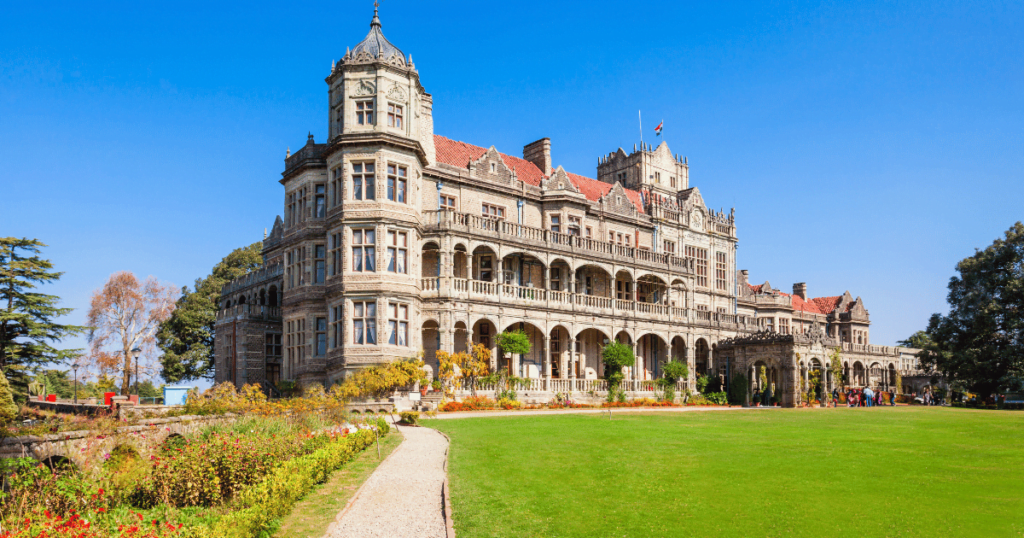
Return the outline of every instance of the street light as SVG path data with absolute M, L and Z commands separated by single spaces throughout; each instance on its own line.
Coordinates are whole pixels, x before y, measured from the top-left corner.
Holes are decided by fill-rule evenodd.
M 74 374 L 74 404 L 77 405 L 77 391 L 78 387 L 77 378 L 77 369 L 80 367 L 79 362 L 81 359 L 80 355 L 72 362 L 71 366 L 73 370 Z
M 136 395 L 139 396 L 139 383 L 138 370 L 139 358 L 142 352 L 142 351 L 139 347 L 135 347 L 130 351 L 135 359 L 136 366 L 135 370 L 136 386 Z

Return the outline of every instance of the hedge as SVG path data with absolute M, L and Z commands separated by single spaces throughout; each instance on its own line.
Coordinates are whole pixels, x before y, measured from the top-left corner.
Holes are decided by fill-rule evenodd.
M 284 463 L 260 483 L 242 492 L 236 500 L 236 506 L 243 507 L 226 515 L 217 521 L 209 531 L 210 535 L 218 537 L 251 538 L 265 533 L 273 527 L 275 520 L 289 513 L 295 503 L 312 490 L 315 485 L 325 482 L 331 473 L 340 468 L 360 452 L 375 442 L 375 433 L 369 430 L 361 430 L 345 437 L 342 441 L 331 444 L 311 454 L 294 458 Z M 381 435 L 386 434 L 387 430 L 381 429 Z

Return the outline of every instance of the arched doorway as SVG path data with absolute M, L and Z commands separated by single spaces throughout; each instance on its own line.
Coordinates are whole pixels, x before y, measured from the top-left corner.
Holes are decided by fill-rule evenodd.
M 695 344 L 695 376 L 705 375 L 705 376 L 709 375 L 710 361 L 710 349 L 705 339 L 700 337 Z
M 454 328 L 454 350 L 456 353 L 469 351 L 468 347 L 469 339 L 469 334 L 465 323 L 461 321 L 455 323 Z
M 663 363 L 667 361 L 668 353 L 668 347 L 665 341 L 659 336 L 653 333 L 649 333 L 640 337 L 637 342 L 637 358 L 639 379 L 644 380 L 650 380 L 660 378 Z
M 865 369 L 862 363 L 857 360 L 853 365 L 853 385 L 860 387 L 865 387 Z
M 609 343 L 609 337 L 598 329 L 588 328 L 578 334 L 574 343 L 578 357 L 568 373 L 570 377 L 587 378 L 589 372 L 593 372 L 592 377 L 601 377 L 605 375 L 603 362 L 601 358 L 602 349 Z
M 561 326 L 556 326 L 551 331 L 549 336 L 550 340 L 550 362 L 551 366 L 550 377 L 557 379 L 564 379 L 569 377 L 569 363 L 574 342 L 567 329 Z
M 422 326 L 422 342 L 424 353 L 423 360 L 426 365 L 431 368 L 435 379 L 439 371 L 439 362 L 436 356 L 436 352 L 440 349 L 440 335 L 438 323 L 434 320 L 426 320 Z
M 499 368 L 507 368 L 510 374 L 520 377 L 534 379 L 542 378 L 543 373 L 544 331 L 531 323 L 523 322 L 517 322 L 506 327 L 505 331 L 522 331 L 528 337 L 530 344 L 530 351 L 524 354 L 511 356 L 499 357 Z

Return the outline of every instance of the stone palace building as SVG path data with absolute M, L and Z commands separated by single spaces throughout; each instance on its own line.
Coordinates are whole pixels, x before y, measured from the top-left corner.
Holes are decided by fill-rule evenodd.
M 692 389 L 696 374 L 728 376 L 741 371 L 756 384 L 755 367 L 764 366 L 786 406 L 796 404 L 798 380 L 814 369 L 828 369 L 828 352 L 838 346 L 851 385 L 885 386 L 917 367 L 912 350 L 870 344 L 870 319 L 862 300 L 848 294 L 814 298 L 802 282 L 785 294 L 766 283 L 750 285 L 747 271 L 736 271 L 737 231 L 733 213 L 711 210 L 690 180 L 687 160 L 663 144 L 619 148 L 599 158 L 594 179 L 554 165 L 551 141 L 546 137 L 526 145 L 519 157 L 434 134 L 431 95 L 425 91 L 412 58 L 384 37 L 376 10 L 367 36 L 333 66 L 327 78 L 328 139 L 318 144 L 311 134 L 304 147 L 287 156 L 280 181 L 284 191 L 284 218 L 278 217 L 264 243 L 264 268 L 225 286 L 216 327 L 216 381 L 275 384 L 283 380 L 330 384 L 361 367 L 420 355 L 436 372 L 435 350 L 462 351 L 472 342 L 493 348 L 494 365 L 531 380 L 530 392 L 603 391 L 601 348 L 612 340 L 634 345 L 638 363 L 627 373 L 630 390 L 649 391 L 665 360 L 687 361 L 692 377 L 683 384 Z M 512 328 L 524 330 L 532 342 L 531 353 L 498 363 L 495 336 Z

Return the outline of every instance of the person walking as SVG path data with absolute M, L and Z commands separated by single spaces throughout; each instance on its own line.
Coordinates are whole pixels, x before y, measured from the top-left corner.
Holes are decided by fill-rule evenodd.
M 838 402 L 839 392 L 838 388 L 834 388 L 832 392 L 833 408 L 836 408 Z
M 891 400 L 890 402 L 893 407 L 896 405 L 897 395 L 896 391 L 894 389 L 891 394 Z

